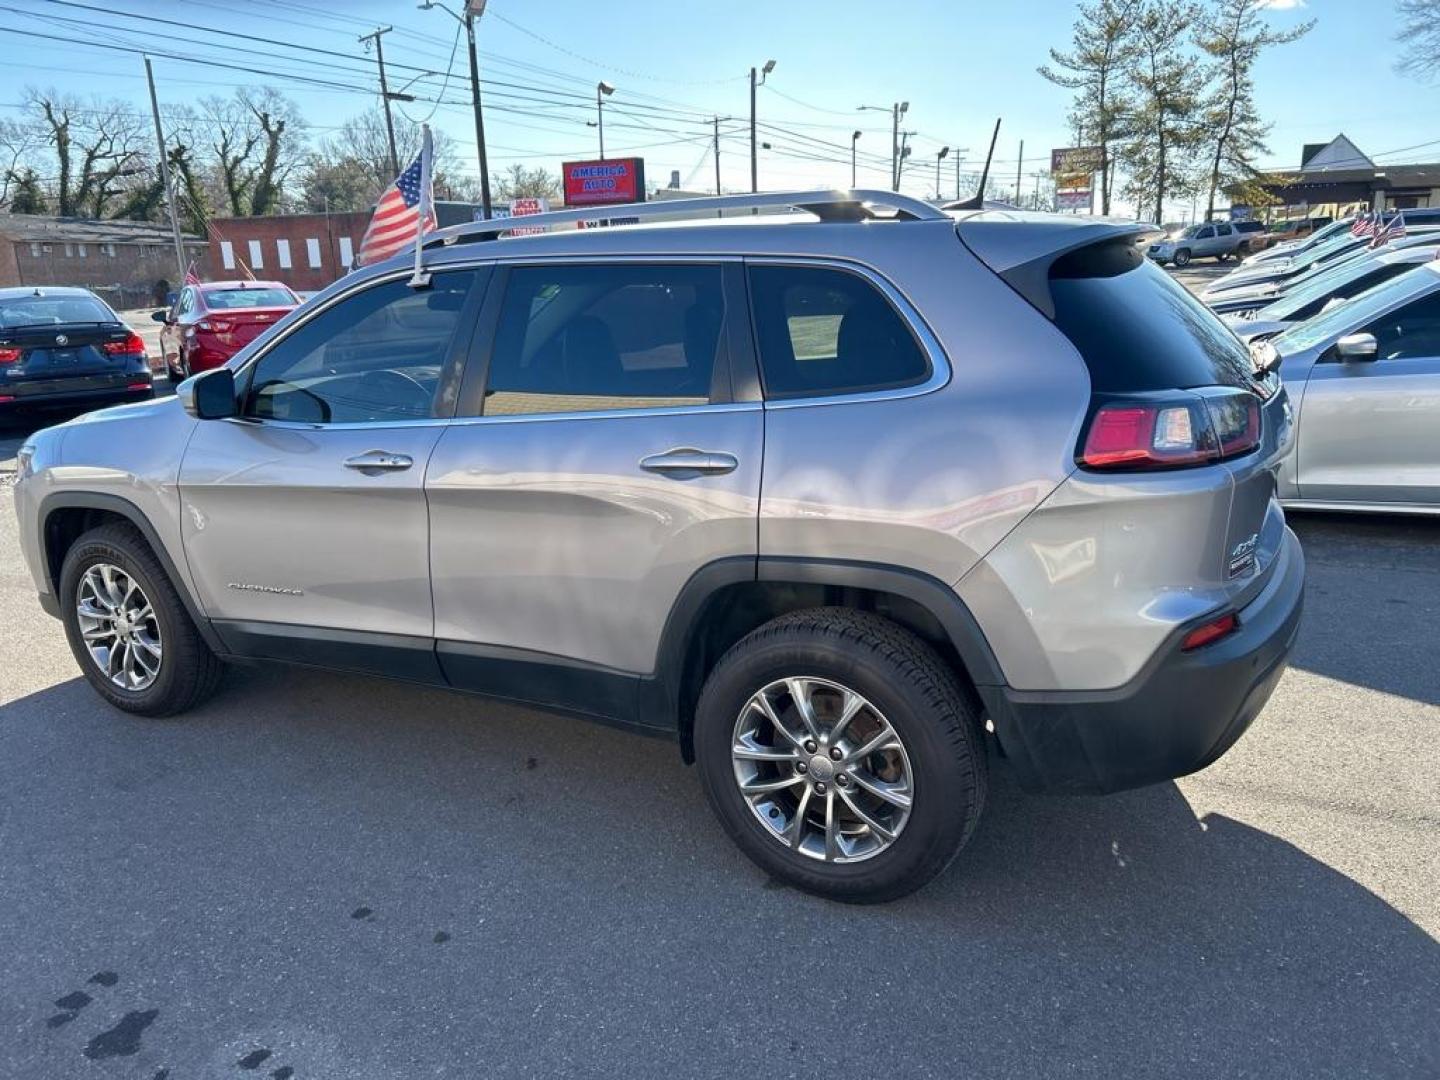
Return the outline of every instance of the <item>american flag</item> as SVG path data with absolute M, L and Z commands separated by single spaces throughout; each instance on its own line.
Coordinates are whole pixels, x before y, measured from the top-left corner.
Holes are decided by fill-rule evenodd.
M 1350 230 L 1352 236 L 1358 238 L 1362 237 L 1366 235 L 1366 229 L 1369 218 L 1369 213 L 1361 213 L 1356 215 Z
M 201 284 L 201 280 L 196 271 L 196 264 L 193 260 L 186 269 L 184 277 L 184 284 L 188 286 Z
M 436 227 L 430 167 L 431 143 L 428 126 L 425 130 L 421 152 L 379 199 L 360 246 L 357 263 L 365 265 L 381 261 L 404 249 L 418 238 Z
M 1373 248 L 1379 248 L 1393 240 L 1402 238 L 1407 234 L 1402 212 L 1397 212 L 1389 221 L 1379 226 L 1376 230 L 1369 246 Z

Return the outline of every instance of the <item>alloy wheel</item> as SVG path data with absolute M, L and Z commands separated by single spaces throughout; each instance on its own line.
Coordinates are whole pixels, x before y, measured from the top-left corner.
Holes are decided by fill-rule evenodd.
M 87 569 L 80 579 L 75 602 L 79 630 L 86 649 L 94 663 L 111 683 L 123 690 L 137 692 L 149 688 L 158 676 L 162 660 L 162 643 L 158 622 L 152 605 L 136 580 L 124 570 L 112 564 L 98 563 Z
M 913 781 L 909 758 L 898 734 L 879 709 L 863 695 L 834 681 L 795 675 L 772 682 L 751 696 L 737 717 L 732 740 L 732 760 L 737 788 L 756 818 L 777 841 L 803 856 L 828 863 L 851 863 L 870 858 L 891 847 L 906 825 L 913 802 Z

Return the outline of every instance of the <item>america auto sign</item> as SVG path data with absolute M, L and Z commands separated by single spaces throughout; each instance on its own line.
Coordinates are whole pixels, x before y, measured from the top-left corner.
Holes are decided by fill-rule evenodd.
M 622 158 L 563 163 L 562 168 L 565 204 L 569 207 L 600 205 L 611 205 L 645 201 L 644 163 L 642 158 Z

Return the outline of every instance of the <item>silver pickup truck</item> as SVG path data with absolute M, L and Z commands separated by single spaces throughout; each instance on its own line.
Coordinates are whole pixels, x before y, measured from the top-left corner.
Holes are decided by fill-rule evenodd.
M 1212 257 L 1222 262 L 1233 256 L 1242 257 L 1248 254 L 1253 234 L 1263 232 L 1263 224 L 1256 222 L 1210 222 L 1194 224 L 1177 235 L 1168 236 L 1151 245 L 1147 251 L 1148 257 L 1162 264 L 1171 263 L 1178 267 L 1186 266 L 1193 258 Z

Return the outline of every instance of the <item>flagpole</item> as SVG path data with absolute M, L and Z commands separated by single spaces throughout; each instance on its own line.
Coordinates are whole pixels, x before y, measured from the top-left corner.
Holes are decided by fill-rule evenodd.
M 429 215 L 433 212 L 432 201 L 432 136 L 428 124 L 422 124 L 421 179 L 419 212 L 417 216 L 414 261 L 414 270 L 408 284 L 413 288 L 422 288 L 430 285 L 430 274 L 424 270 L 422 257 L 425 228 Z

